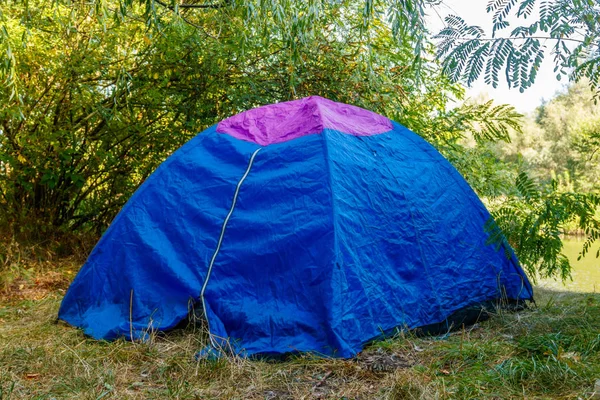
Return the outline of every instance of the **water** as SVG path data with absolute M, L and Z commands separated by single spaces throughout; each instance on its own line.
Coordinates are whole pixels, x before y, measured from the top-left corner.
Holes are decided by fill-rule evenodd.
M 593 292 L 600 293 L 600 258 L 595 257 L 597 251 L 600 243 L 595 242 L 590 252 L 578 262 L 577 259 L 582 248 L 584 238 L 570 237 L 563 240 L 564 246 L 563 252 L 569 259 L 572 266 L 572 280 L 567 280 L 564 284 L 561 280 L 547 279 L 543 279 L 538 282 L 538 286 L 564 291 L 583 292 Z

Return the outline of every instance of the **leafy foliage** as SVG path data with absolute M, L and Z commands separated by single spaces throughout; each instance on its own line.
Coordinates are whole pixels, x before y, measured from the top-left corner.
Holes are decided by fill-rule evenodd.
M 485 39 L 483 30 L 451 16 L 439 50 L 446 56 L 444 65 L 438 64 L 424 24 L 424 9 L 438 0 L 312 0 L 304 2 L 281 0 L 190 1 L 186 3 L 152 0 L 57 0 L 50 3 L 40 0 L 9 0 L 0 4 L 0 208 L 0 228 L 40 240 L 65 232 L 102 231 L 141 182 L 173 151 L 206 127 L 230 115 L 261 105 L 315 94 L 374 110 L 403 124 L 427 138 L 455 164 L 482 197 L 494 201 L 507 198 L 507 206 L 525 207 L 514 224 L 521 226 L 540 210 L 541 203 L 526 213 L 529 200 L 514 189 L 515 170 L 511 164 L 498 164 L 492 143 L 510 143 L 512 132 L 519 132 L 523 117 L 506 105 L 463 103 L 464 89 L 455 82 L 466 75 L 468 84 L 484 73 L 488 82 L 497 85 L 504 69 L 510 82 L 523 87 L 532 81 L 543 56 L 544 43 L 527 30 L 514 31 L 524 37 L 518 45 L 508 38 Z M 490 4 L 497 33 L 507 28 L 506 17 L 516 11 L 523 18 L 533 13 L 535 1 L 497 1 Z M 552 254 L 553 240 L 538 240 L 539 247 L 521 246 L 522 261 L 535 270 L 542 254 Z M 524 229 L 506 232 L 511 242 L 532 241 L 541 234 Z M 555 268 L 549 258 L 541 264 L 544 271 L 567 271 L 568 263 Z M 594 146 L 595 135 L 587 135 L 581 146 Z M 566 196 L 552 207 L 566 207 L 573 198 Z M 549 26 L 551 8 L 542 28 Z
M 520 162 L 532 177 L 544 183 L 549 183 L 553 179 L 558 181 L 561 190 L 580 192 L 584 193 L 597 191 L 600 178 L 600 106 L 590 100 L 591 93 L 585 82 L 570 86 L 568 90 L 539 107 L 535 112 L 524 120 L 522 132 L 511 135 L 511 143 L 500 143 L 496 145 L 500 159 L 504 162 Z
M 562 245 L 561 235 L 572 229 L 585 233 L 587 238 L 580 256 L 587 254 L 598 239 L 597 194 L 582 194 L 596 189 L 598 167 L 596 154 L 599 150 L 598 143 L 597 124 L 588 109 L 590 105 L 580 99 L 577 105 L 559 97 L 560 107 L 545 105 L 538 110 L 537 129 L 545 133 L 545 146 L 536 154 L 531 151 L 523 154 L 519 136 L 516 144 L 504 144 L 498 147 L 518 149 L 512 153 L 518 166 L 523 167 L 523 158 L 535 175 L 544 180 L 553 177 L 548 185 L 537 186 L 524 173 L 517 176 L 514 193 L 506 192 L 496 199 L 494 193 L 489 196 L 496 222 L 489 222 L 493 240 L 508 240 L 514 246 L 521 261 L 530 271 L 549 276 L 560 274 L 563 279 L 569 276 L 570 266 L 568 259 L 561 253 Z M 570 74 L 571 80 L 588 82 L 598 97 L 600 90 L 600 7 L 596 1 L 580 0 L 490 0 L 486 11 L 492 15 L 493 27 L 489 37 L 480 26 L 469 24 L 458 16 L 447 16 L 445 28 L 437 34 L 439 55 L 443 60 L 443 69 L 452 82 L 463 82 L 470 85 L 482 76 L 487 84 L 497 87 L 503 76 L 509 87 L 524 91 L 534 83 L 547 51 L 553 55 L 557 79 Z M 537 9 L 539 14 L 534 22 L 510 29 L 511 23 L 532 17 Z M 562 115 L 556 115 L 557 107 Z
M 448 145 L 444 146 L 440 149 L 444 155 L 457 169 L 467 180 L 469 184 L 484 201 L 489 203 L 497 200 L 499 204 L 507 193 L 511 193 L 518 172 L 513 164 L 504 162 L 500 162 L 492 144 L 488 143 L 476 143 L 471 146 L 466 144 L 460 145 Z M 492 202 L 492 206 L 497 205 Z
M 516 180 L 517 195 L 508 197 L 492 212 L 493 218 L 489 222 L 487 228 L 490 233 L 490 243 L 500 243 L 507 240 L 514 249 L 521 263 L 527 267 L 531 276 L 539 275 L 546 277 L 558 275 L 564 280 L 570 276 L 570 262 L 562 252 L 563 246 L 561 236 L 565 233 L 564 226 L 574 221 L 580 229 L 586 233 L 588 238 L 581 253 L 582 257 L 591 249 L 592 243 L 600 237 L 600 219 L 594 216 L 600 203 L 600 196 L 593 194 L 584 194 L 560 192 L 556 181 L 549 187 L 542 188 L 524 173 L 520 173 Z
M 596 1 L 586 0 L 490 0 L 486 10 L 493 15 L 493 28 L 491 37 L 485 35 L 484 30 L 478 26 L 468 24 L 459 16 L 447 16 L 446 27 L 435 36 L 439 41 L 438 55 L 443 58 L 444 69 L 455 83 L 462 80 L 469 85 L 483 75 L 486 82 L 494 87 L 498 86 L 502 70 L 508 86 L 523 91 L 532 85 L 550 44 L 558 80 L 569 73 L 571 79 L 577 81 L 587 79 L 598 95 L 600 91 L 600 6 Z M 538 5 L 539 15 L 534 23 L 521 25 L 507 32 L 513 20 L 525 20 L 533 14 Z
M 209 3 L 188 3 L 185 9 L 174 3 L 149 1 L 53 2 L 12 0 L 1 5 L 4 44 L 13 58 L 2 58 L 6 67 L 0 78 L 14 80 L 0 87 L 0 201 L 4 210 L 1 222 L 17 231 L 44 236 L 55 231 L 103 230 L 130 195 L 161 161 L 196 133 L 219 120 L 252 107 L 314 94 L 368 108 L 396 119 L 440 143 L 461 136 L 464 128 L 472 129 L 483 139 L 505 139 L 508 128 L 517 126 L 517 114 L 510 108 L 464 106 L 447 112 L 448 101 L 463 96 L 463 91 L 440 74 L 439 66 L 415 55 L 415 46 L 420 46 L 419 55 L 433 55 L 432 46 L 425 47 L 424 28 L 418 24 L 423 5 L 406 1 L 389 2 L 377 1 L 312 2 L 254 1 L 223 3 L 217 7 L 202 7 Z
M 372 41 L 384 24 L 390 35 L 400 46 L 410 50 L 412 58 L 405 61 L 414 67 L 422 66 L 429 41 L 424 21 L 424 6 L 433 0 L 345 0 L 341 1 L 329 0 L 290 1 L 286 0 L 226 0 L 213 2 L 209 0 L 194 0 L 184 3 L 171 0 L 94 0 L 88 1 L 56 0 L 48 7 L 49 11 L 73 6 L 87 9 L 88 16 L 106 31 L 111 25 L 136 24 L 147 27 L 154 34 L 148 36 L 152 41 L 159 35 L 168 35 L 167 30 L 175 25 L 193 28 L 199 39 L 209 41 L 233 40 L 241 53 L 258 50 L 255 46 L 271 47 L 275 41 L 293 61 L 292 66 L 306 62 L 301 52 L 319 35 L 337 35 L 339 40 L 345 34 L 359 41 L 352 44 L 364 46 L 361 57 L 369 57 L 377 53 Z M 6 69 L 0 69 L 0 75 L 14 90 L 18 90 L 18 81 L 9 79 L 14 76 L 16 62 L 11 62 L 13 55 L 9 46 L 2 56 Z M 29 8 L 29 2 L 22 0 L 9 0 L 8 4 L 18 7 Z M 66 13 L 67 20 L 62 22 L 70 25 L 75 14 Z M 233 25 L 239 29 L 236 35 L 231 35 Z M 6 31 L 6 38 L 1 44 L 9 41 L 10 34 Z

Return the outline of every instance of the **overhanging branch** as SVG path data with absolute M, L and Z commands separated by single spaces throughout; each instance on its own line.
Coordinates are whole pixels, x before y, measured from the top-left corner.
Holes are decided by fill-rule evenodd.
M 216 9 L 226 7 L 228 4 L 227 0 L 220 3 L 202 4 L 177 4 L 177 8 L 184 9 Z M 166 8 L 173 10 L 175 9 L 175 7 L 168 4 L 160 0 L 153 0 L 157 3 Z
M 468 41 L 472 40 L 487 41 L 494 41 L 505 40 L 509 41 L 520 40 L 534 39 L 543 40 L 556 40 L 574 42 L 581 44 L 585 44 L 584 40 L 577 39 L 565 37 L 560 38 L 548 36 L 532 36 L 498 37 L 491 38 L 487 37 L 467 37 L 447 35 L 435 35 L 434 38 L 439 39 L 451 39 L 459 41 Z

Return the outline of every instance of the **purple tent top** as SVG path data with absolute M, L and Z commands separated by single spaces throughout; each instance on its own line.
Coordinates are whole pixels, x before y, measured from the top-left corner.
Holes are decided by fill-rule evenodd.
M 259 107 L 233 116 L 220 122 L 217 127 L 217 132 L 225 133 L 242 140 L 251 142 L 264 146 L 271 144 L 284 142 L 311 134 L 320 134 L 325 128 L 357 136 L 363 136 L 379 134 L 392 130 L 392 125 L 390 120 L 373 112 L 354 106 L 335 102 L 318 96 L 311 96 L 302 99 Z

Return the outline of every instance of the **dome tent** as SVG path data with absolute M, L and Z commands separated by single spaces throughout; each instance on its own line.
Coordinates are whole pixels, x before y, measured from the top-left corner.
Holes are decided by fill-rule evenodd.
M 59 318 L 82 329 L 93 338 L 142 337 L 149 329 L 168 330 L 187 318 L 192 303 L 203 309 L 212 338 L 226 339 L 246 355 L 308 351 L 340 357 L 353 357 L 367 342 L 398 327 L 412 329 L 442 322 L 457 311 L 503 297 L 518 301 L 532 299 L 532 287 L 508 244 L 490 245 L 484 226 L 490 215 L 468 184 L 444 157 L 419 136 L 391 120 L 363 109 L 314 96 L 303 99 L 261 107 L 238 114 L 202 132 L 169 157 L 138 189 L 111 224 L 72 283 L 59 309 Z

